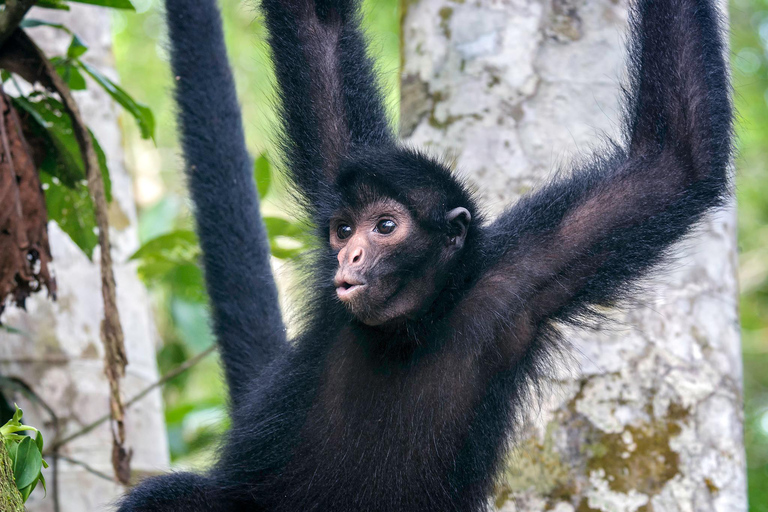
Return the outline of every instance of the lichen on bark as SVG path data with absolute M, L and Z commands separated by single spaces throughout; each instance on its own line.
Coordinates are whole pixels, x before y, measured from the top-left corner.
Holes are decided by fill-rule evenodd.
M 24 507 L 21 495 L 16 487 L 10 458 L 4 443 L 0 437 L 0 512 L 24 512 Z

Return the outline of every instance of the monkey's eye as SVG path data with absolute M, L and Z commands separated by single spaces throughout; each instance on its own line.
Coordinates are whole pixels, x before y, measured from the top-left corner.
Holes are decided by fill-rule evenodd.
M 351 226 L 345 224 L 341 224 L 337 227 L 336 232 L 336 234 L 339 239 L 345 239 L 352 235 L 352 230 Z
M 376 226 L 375 231 L 376 231 L 382 234 L 388 234 L 392 233 L 395 229 L 397 225 L 393 220 L 385 219 L 378 222 Z

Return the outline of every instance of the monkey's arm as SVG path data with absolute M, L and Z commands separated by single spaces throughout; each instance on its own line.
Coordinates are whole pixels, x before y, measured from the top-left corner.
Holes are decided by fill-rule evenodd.
M 194 203 L 198 234 L 202 248 L 207 287 L 211 302 L 214 323 L 232 399 L 236 403 L 248 383 L 266 363 L 287 346 L 277 293 L 270 266 L 270 251 L 259 209 L 259 203 L 254 184 L 251 160 L 246 150 L 239 107 L 232 75 L 228 65 L 221 21 L 215 0 L 166 0 L 167 21 L 170 35 L 172 67 L 176 81 L 175 97 L 178 104 L 178 118 L 190 192 Z
M 732 115 L 722 29 L 713 0 L 640 0 L 634 4 L 631 19 L 630 76 L 624 146 L 616 145 L 604 156 L 596 157 L 589 164 L 520 201 L 490 227 L 491 240 L 497 240 L 497 262 L 478 286 L 493 289 L 497 310 L 503 307 L 508 323 L 515 325 L 520 337 L 530 340 L 551 320 L 573 320 L 595 305 L 611 305 L 631 292 L 633 283 L 663 258 L 673 244 L 682 238 L 705 213 L 721 205 L 729 192 L 729 164 L 732 148 Z
M 284 135 L 283 150 L 292 180 L 310 207 L 317 207 L 324 187 L 335 178 L 339 161 L 355 146 L 391 144 L 393 140 L 371 61 L 366 52 L 366 47 L 361 28 L 358 0 L 263 0 L 262 4 L 279 88 Z

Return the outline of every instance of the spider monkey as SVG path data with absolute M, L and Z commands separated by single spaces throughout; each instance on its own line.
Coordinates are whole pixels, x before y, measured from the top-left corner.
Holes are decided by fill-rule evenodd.
M 307 267 L 305 317 L 297 339 L 288 341 L 269 264 L 269 251 L 244 141 L 239 110 L 215 0 L 166 0 L 182 140 L 214 321 L 230 395 L 232 427 L 222 445 L 218 462 L 207 474 L 174 473 L 145 480 L 122 499 L 120 511 L 484 511 L 516 415 L 526 404 L 526 390 L 559 340 L 557 322 L 577 323 L 628 296 L 635 286 L 706 213 L 722 205 L 729 193 L 732 144 L 732 111 L 722 29 L 714 0 L 635 0 L 631 7 L 629 61 L 623 135 L 586 163 L 521 199 L 494 220 L 485 220 L 475 199 L 443 163 L 398 143 L 389 124 L 361 29 L 358 0 L 261 0 L 280 91 L 283 158 L 300 203 L 314 225 L 318 248 Z

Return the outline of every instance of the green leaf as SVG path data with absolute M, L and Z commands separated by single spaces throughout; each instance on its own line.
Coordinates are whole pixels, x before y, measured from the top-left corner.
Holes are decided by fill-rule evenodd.
M 181 263 L 192 262 L 196 262 L 199 257 L 200 251 L 196 234 L 190 230 L 177 230 L 159 236 L 143 244 L 129 259 L 132 260 L 139 260 L 160 259 L 168 261 L 173 261 Z
M 87 52 L 88 46 L 75 34 L 73 34 L 72 39 L 68 48 L 67 53 L 67 59 L 76 59 L 80 57 Z
M 13 463 L 13 472 L 17 488 L 21 490 L 31 485 L 37 480 L 42 468 L 42 455 L 32 438 L 27 436 L 18 445 Z
M 38 0 L 35 5 L 38 7 L 52 9 L 62 10 L 69 11 L 70 7 L 62 0 Z
M 38 448 L 41 453 L 43 452 L 43 439 L 42 435 L 40 431 L 37 431 L 35 438 L 35 442 Z
M 22 502 L 26 502 L 29 496 L 36 486 L 39 478 L 36 478 L 31 484 L 24 488 L 23 489 L 19 489 L 19 491 L 22 497 Z
M 111 179 L 107 165 L 107 161 L 105 153 L 99 143 L 93 132 L 89 128 L 89 132 L 94 145 L 94 149 L 101 172 L 105 195 L 107 202 L 112 202 L 111 189 Z
M 155 130 L 155 121 L 152 111 L 146 106 L 136 101 L 124 90 L 97 70 L 85 62 L 78 61 L 80 66 L 100 85 L 103 87 L 112 98 L 134 117 L 140 129 L 142 138 L 154 140 Z
M 71 90 L 86 90 L 86 83 L 84 78 L 79 69 L 66 59 L 58 58 L 51 59 L 57 72 L 67 84 Z
M 55 28 L 66 32 L 71 33 L 70 29 L 61 24 L 53 23 L 43 20 L 36 19 L 32 18 L 24 18 L 21 22 L 19 26 L 22 28 L 32 28 L 41 26 L 45 26 Z M 39 0 L 37 4 L 38 6 L 42 3 Z
M 87 4 L 117 9 L 124 9 L 136 11 L 130 0 L 68 0 L 72 2 Z
M 45 197 L 49 218 L 57 223 L 60 227 L 90 259 L 98 242 L 94 209 L 91 197 L 87 187 L 81 184 L 73 188 L 66 186 L 63 182 L 42 169 L 40 173 L 41 182 L 45 192 Z
M 262 198 L 266 196 L 270 188 L 271 182 L 271 166 L 269 161 L 263 152 L 254 162 L 254 178 L 256 182 L 259 197 Z
M 40 167 L 40 176 L 44 190 L 49 217 L 56 222 L 89 257 L 98 242 L 98 238 L 95 232 L 95 220 L 93 204 L 85 182 L 85 170 L 79 146 L 73 132 L 71 120 L 58 100 L 44 96 L 34 96 L 35 101 L 31 101 L 27 98 L 16 98 L 12 100 L 19 109 L 30 114 L 30 130 L 45 142 L 45 157 Z M 107 200 L 111 201 L 111 182 L 106 162 L 106 157 L 95 136 L 90 131 L 103 180 Z
M 299 225 L 291 222 L 285 218 L 265 216 L 263 219 L 270 239 L 280 236 L 291 237 L 297 237 L 303 234 L 303 231 Z
M 85 179 L 85 172 L 79 146 L 72 130 L 71 120 L 65 112 L 62 104 L 53 98 L 44 97 L 38 101 L 31 101 L 27 98 L 18 97 L 12 100 L 15 106 L 31 115 L 31 121 L 35 121 L 30 127 L 34 134 L 46 140 L 46 157 L 40 168 L 60 180 L 68 187 L 74 188 Z
M 17 406 L 19 405 L 14 404 L 16 410 L 15 411 L 13 416 L 9 423 L 12 422 L 16 424 L 20 424 L 20 422 L 23 416 L 23 411 Z
M 174 295 L 187 301 L 199 303 L 206 300 L 204 280 L 198 262 L 200 255 L 200 250 L 195 233 L 189 230 L 178 230 L 157 237 L 147 242 L 129 258 L 140 261 L 138 272 L 143 281 L 149 285 L 165 284 L 172 290 Z
M 39 480 L 43 488 L 45 494 L 43 495 L 47 495 L 47 487 L 45 478 L 42 472 L 42 470 L 39 475 Z M 48 466 L 43 459 L 43 466 L 44 468 L 48 468 Z
M 270 240 L 270 250 L 272 255 L 277 258 L 282 259 L 291 259 L 299 255 L 303 251 L 300 249 L 289 249 L 283 248 Z

